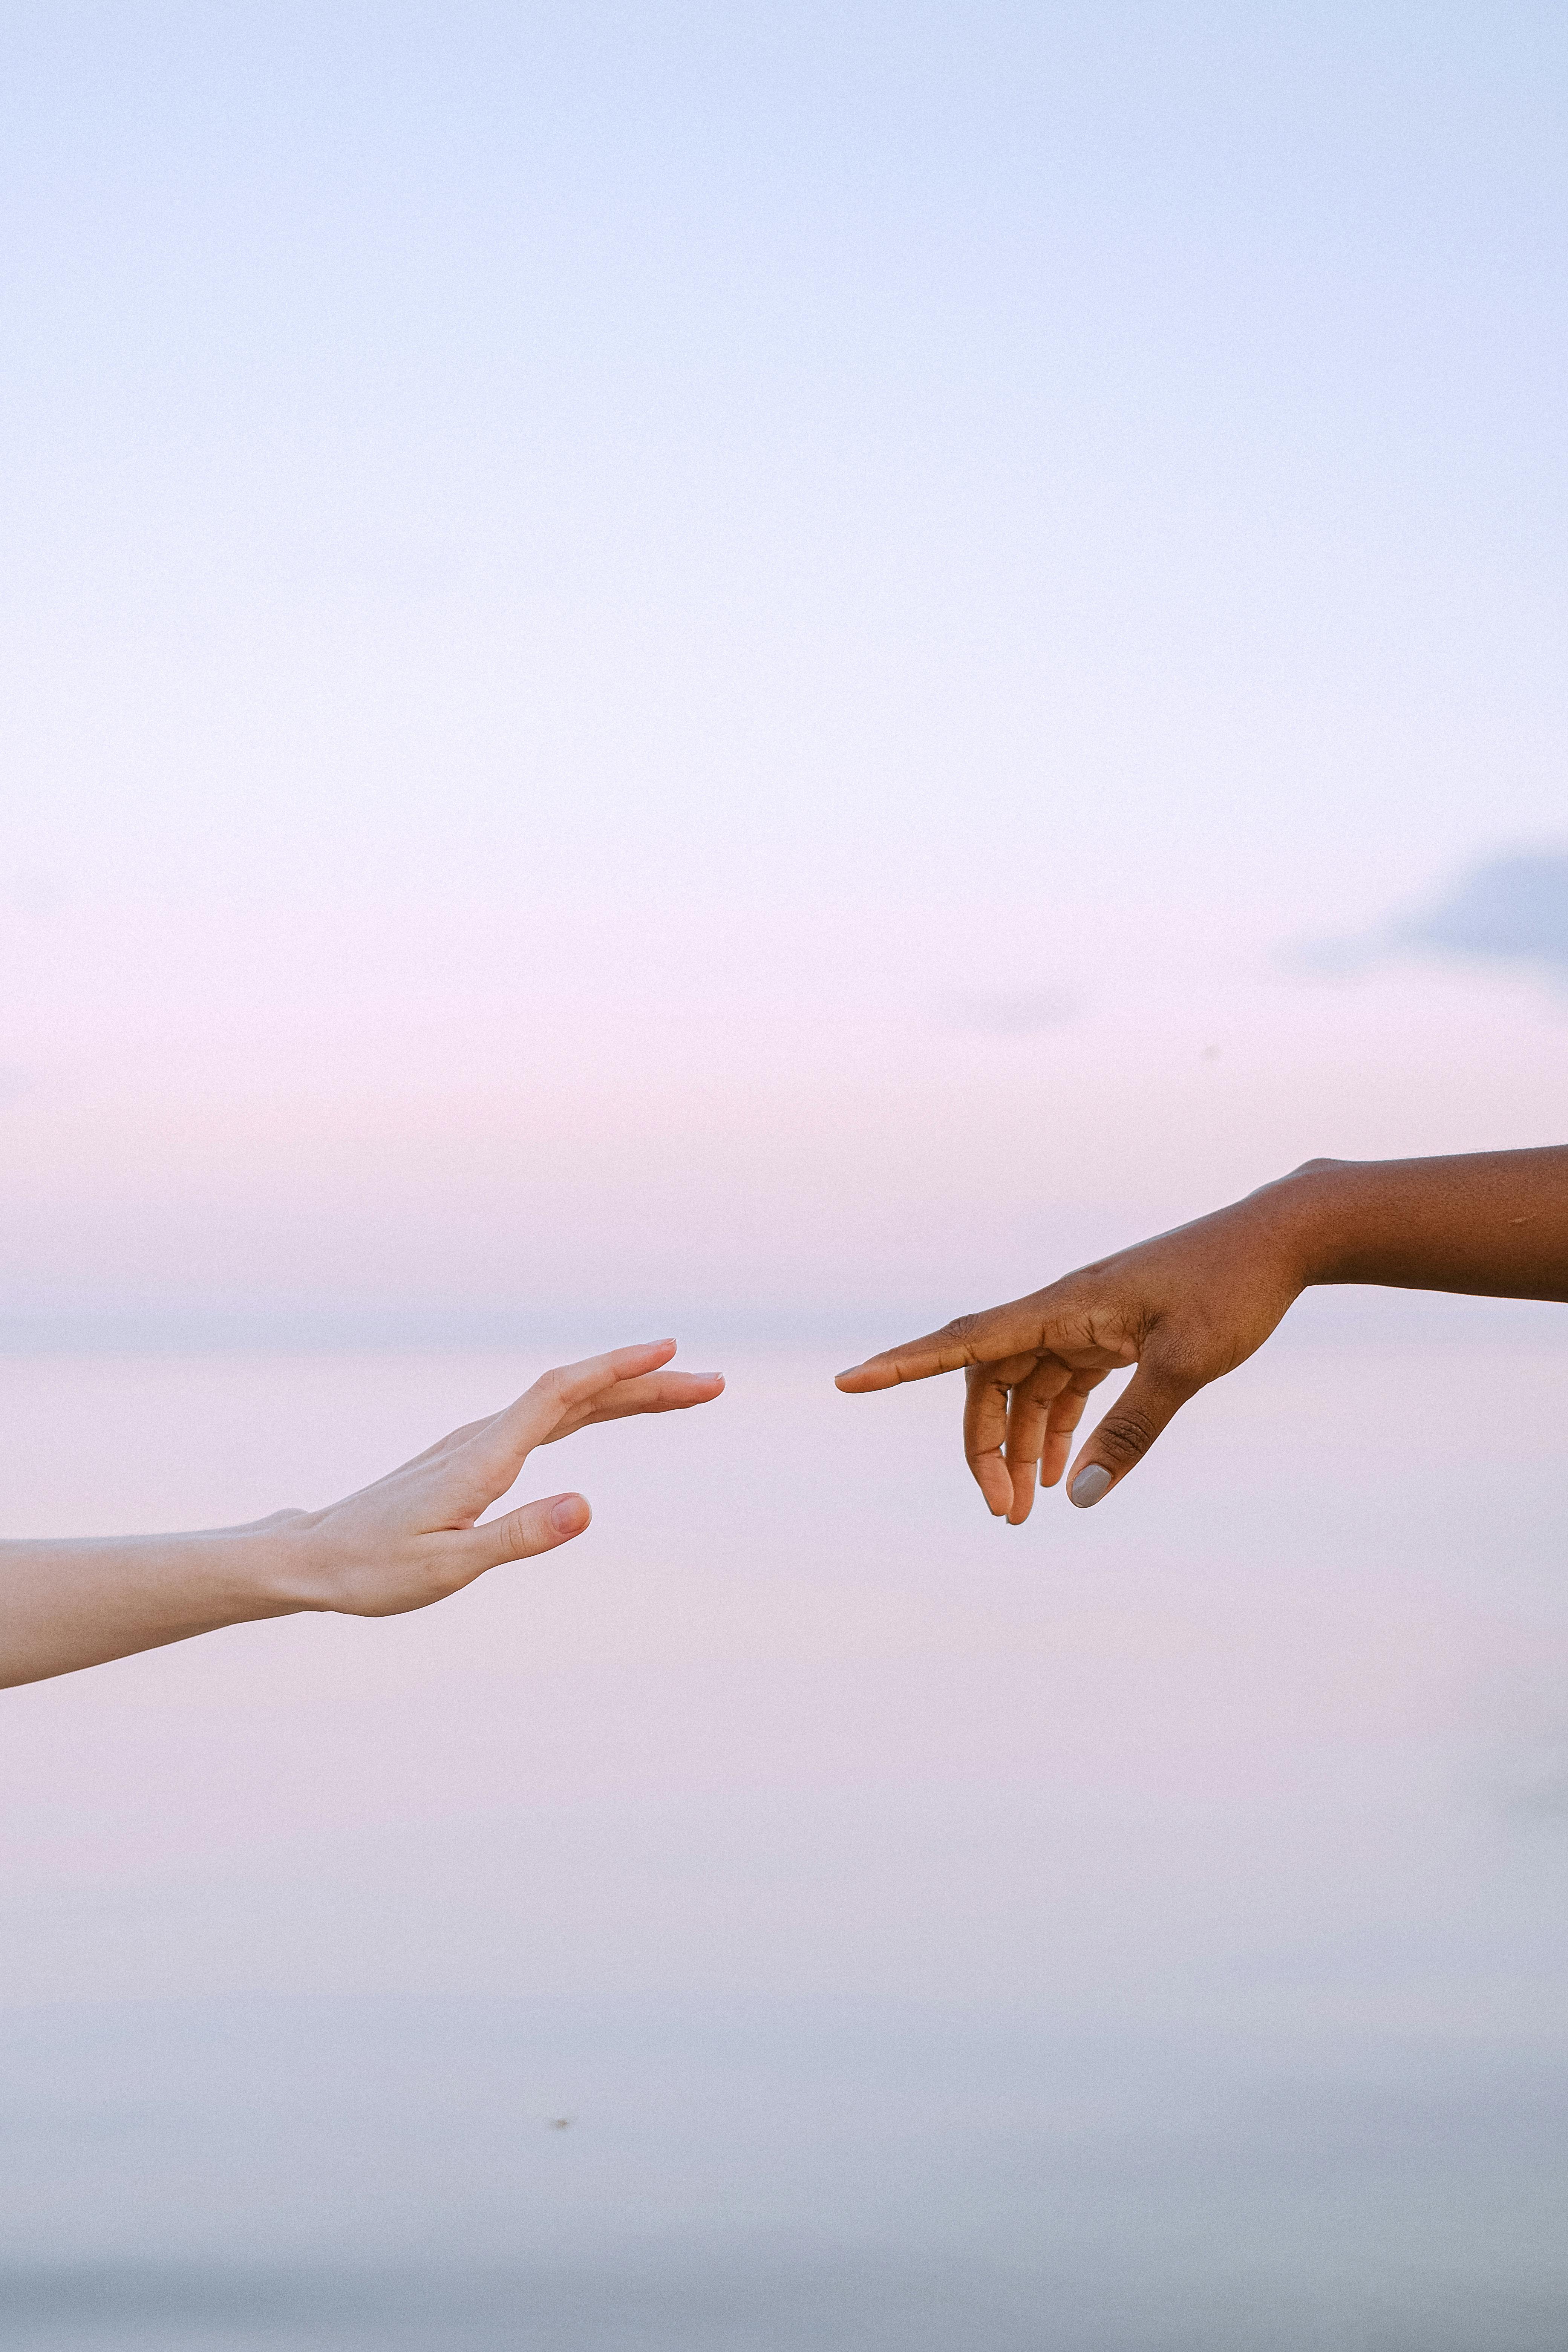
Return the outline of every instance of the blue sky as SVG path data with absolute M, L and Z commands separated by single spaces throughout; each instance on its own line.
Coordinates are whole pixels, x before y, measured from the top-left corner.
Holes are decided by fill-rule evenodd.
M 1552 8 L 354 8 L 0 10 L 5 399 L 0 1024 L 13 1316 L 627 1314 L 962 1306 L 1322 1151 L 1437 1150 L 1561 1131 L 1562 996 L 1527 971 L 1401 956 L 1336 982 L 1303 970 L 1300 944 L 1407 928 L 1485 858 L 1563 840 L 1564 26 Z

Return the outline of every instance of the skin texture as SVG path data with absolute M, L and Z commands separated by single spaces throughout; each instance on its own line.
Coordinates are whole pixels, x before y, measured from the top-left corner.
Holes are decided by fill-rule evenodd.
M 546 1373 L 517 1401 L 490 1417 L 462 1427 L 371 1486 L 319 1511 L 286 1510 L 249 1526 L 170 1536 L 0 1544 L 0 1686 L 36 1681 L 238 1622 L 312 1610 L 378 1617 L 422 1608 L 458 1591 L 491 1568 L 552 1549 L 585 1529 L 592 1515 L 585 1498 L 571 1491 L 518 1505 L 499 1518 L 481 1521 L 481 1514 L 511 1488 L 531 1452 L 590 1425 L 634 1414 L 684 1410 L 719 1396 L 722 1378 L 668 1371 L 674 1340 L 634 1347 Z
M 1037 1486 L 1060 1481 L 1089 1394 L 1113 1370 L 1137 1369 L 1072 1462 L 1068 1495 L 1082 1507 L 1098 1501 L 1134 1468 L 1184 1402 L 1254 1354 L 1304 1289 L 1317 1284 L 1360 1284 L 1568 1301 L 1568 1147 L 1539 1150 L 1386 1162 L 1313 1161 L 1222 1210 L 1075 1271 L 1025 1297 L 956 1319 L 838 1375 L 837 1387 L 855 1395 L 960 1369 L 965 1372 L 964 1454 L 990 1510 L 1015 1526 L 1028 1517 Z

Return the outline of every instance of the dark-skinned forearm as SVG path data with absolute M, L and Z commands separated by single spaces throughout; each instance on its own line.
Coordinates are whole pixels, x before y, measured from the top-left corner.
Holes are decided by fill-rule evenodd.
M 1542 1149 L 1376 1162 L 1314 1161 L 1256 1196 L 1278 1213 L 1300 1265 L 1303 1285 L 1358 1284 L 1568 1302 L 1568 1146 Z

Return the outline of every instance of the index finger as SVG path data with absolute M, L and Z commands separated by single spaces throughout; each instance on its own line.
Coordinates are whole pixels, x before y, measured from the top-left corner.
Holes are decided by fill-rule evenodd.
M 1037 1353 L 1044 1346 L 1041 1316 L 1037 1298 L 1025 1298 L 976 1313 L 961 1315 L 934 1332 L 881 1352 L 837 1375 L 836 1385 L 845 1393 L 866 1393 L 1013 1356 Z
M 543 1442 L 548 1443 L 574 1433 L 581 1428 L 600 1424 L 621 1417 L 680 1411 L 711 1401 L 722 1392 L 725 1383 L 722 1374 L 699 1374 L 668 1370 L 618 1381 L 614 1386 L 567 1412 Z
M 500 1450 L 520 1461 L 526 1453 L 550 1438 L 564 1417 L 623 1383 L 658 1370 L 677 1350 L 674 1339 L 619 1349 L 569 1366 L 554 1368 L 542 1375 L 530 1389 L 496 1416 L 491 1427 Z

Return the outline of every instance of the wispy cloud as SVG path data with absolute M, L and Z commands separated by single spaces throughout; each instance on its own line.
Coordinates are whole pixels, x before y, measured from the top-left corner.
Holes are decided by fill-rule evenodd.
M 1438 906 L 1395 927 L 1396 940 L 1447 955 L 1549 966 L 1568 973 L 1568 851 L 1542 849 L 1495 859 L 1474 868 Z
M 950 1023 L 976 1033 L 1006 1037 L 1017 1037 L 1037 1034 L 1069 1019 L 1079 1008 L 1072 999 L 1058 992 L 1046 990 L 967 993 L 949 999 L 943 1008 Z
M 1435 906 L 1391 919 L 1372 932 L 1305 943 L 1291 951 L 1287 960 L 1298 970 L 1325 973 L 1348 973 L 1412 951 L 1453 960 L 1512 966 L 1568 981 L 1568 849 L 1551 845 L 1518 851 L 1480 863 L 1463 875 Z

